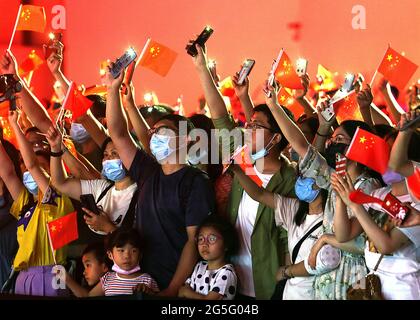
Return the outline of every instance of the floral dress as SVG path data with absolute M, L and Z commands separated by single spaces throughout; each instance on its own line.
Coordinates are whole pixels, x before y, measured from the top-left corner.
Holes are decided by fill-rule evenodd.
M 367 273 L 367 269 L 364 258 L 365 236 L 362 234 L 353 240 L 345 244 L 349 251 L 342 250 L 342 255 L 341 262 L 338 268 L 330 272 L 315 277 L 314 284 L 314 290 L 315 294 L 314 299 L 319 300 L 345 300 L 347 288 L 357 281 L 362 279 Z M 325 159 L 310 145 L 306 154 L 299 166 L 301 174 L 305 177 L 314 178 L 317 186 L 328 191 L 328 196 L 324 212 L 323 225 L 323 233 L 333 234 L 333 222 L 335 210 L 336 196 L 330 183 L 330 177 L 334 170 L 329 167 Z M 379 188 L 379 183 L 374 179 L 364 174 L 358 177 L 354 183 L 355 188 L 360 190 L 368 194 L 374 189 Z M 352 211 L 347 207 L 347 212 L 350 218 L 353 216 Z

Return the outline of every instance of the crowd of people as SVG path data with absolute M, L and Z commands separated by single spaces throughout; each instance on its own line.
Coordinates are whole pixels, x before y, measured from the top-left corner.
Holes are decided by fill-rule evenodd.
M 420 191 L 408 185 L 406 179 L 420 169 L 420 139 L 419 122 L 411 121 L 420 115 L 420 98 L 414 88 L 407 95 L 408 112 L 401 113 L 389 83 L 383 82 L 379 93 L 384 95 L 389 116 L 372 106 L 373 96 L 369 85 L 357 84 L 357 102 L 364 120 L 326 121 L 320 112 L 327 108 L 332 92 L 310 94 L 308 74 L 301 76 L 303 89 L 294 92 L 294 98 L 305 110 L 298 120 L 278 99 L 279 84 L 266 82 L 266 102 L 255 106 L 249 95 L 250 78 L 239 84 L 237 75 L 232 76 L 235 93 L 239 100 L 246 122 L 241 124 L 232 115 L 209 68 L 206 50 L 197 44 L 198 54 L 192 58 L 211 117 L 201 114 L 184 117 L 165 105 L 137 106 L 133 83 L 125 83 L 125 70 L 116 79 L 107 71 L 103 79 L 107 89 L 106 96 L 87 95 L 94 105 L 79 118 L 66 117 L 62 121 L 60 112 L 49 112 L 18 74 L 18 63 L 11 51 L 5 51 L 0 60 L 0 74 L 14 74 L 24 87 L 18 94 L 18 108 L 9 112 L 9 122 L 16 139 L 16 146 L 2 138 L 0 145 L 0 284 L 3 293 L 50 297 L 80 297 L 130 295 L 140 292 L 147 296 L 207 300 L 250 300 L 254 299 L 297 300 L 343 300 L 353 298 L 352 290 L 368 286 L 366 275 L 374 273 L 379 278 L 381 299 L 420 300 L 419 246 L 420 242 Z M 354 160 L 347 159 L 344 175 L 335 171 L 337 154 L 345 155 L 358 128 L 382 137 L 391 149 L 388 171 L 383 175 Z M 46 224 L 77 210 L 79 239 L 59 249 L 52 251 Z M 405 220 L 392 218 L 382 206 L 369 203 L 362 205 L 352 201 L 351 193 L 357 190 L 383 200 L 390 192 L 409 209 Z M 63 45 L 56 39 L 46 65 L 66 93 L 71 83 L 62 72 Z M 62 265 L 66 270 L 64 287 L 53 287 L 55 265 Z M 84 195 L 93 195 L 99 214 L 85 206 Z M 239 152 L 247 152 L 252 162 L 245 165 L 237 159 L 239 138 Z

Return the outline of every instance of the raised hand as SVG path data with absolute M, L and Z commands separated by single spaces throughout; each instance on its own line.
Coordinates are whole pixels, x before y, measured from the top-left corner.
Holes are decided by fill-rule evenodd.
M 105 86 L 109 89 L 115 89 L 119 90 L 120 89 L 125 76 L 125 69 L 121 71 L 120 75 L 116 78 L 114 80 L 114 78 L 110 72 L 111 68 L 113 67 L 114 63 L 111 63 L 110 66 L 107 67 L 107 70 L 104 77 L 103 78 L 103 82 Z
M 349 194 L 355 190 L 352 183 L 350 176 L 347 174 L 345 179 L 338 174 L 332 172 L 331 177 L 331 184 L 335 192 L 339 195 L 341 199 L 346 205 L 346 206 L 350 206 L 354 203 L 349 199 Z
M 238 84 L 239 75 L 238 71 L 236 74 L 232 76 L 232 81 L 235 92 L 236 95 L 240 98 L 248 95 L 249 89 L 249 80 L 247 76 L 246 78 L 242 85 Z
M 411 125 L 407 127 L 407 125 L 410 121 L 412 121 L 418 117 L 420 117 L 420 108 L 415 109 L 417 110 L 413 110 L 408 112 L 401 115 L 400 121 L 397 127 L 398 129 L 402 131 L 413 131 L 420 126 L 420 121 L 413 122 Z M 406 128 L 402 130 L 405 126 Z
M 361 90 L 357 95 L 357 101 L 360 109 L 369 109 L 373 100 L 373 96 L 371 90 L 371 88 L 368 84 L 365 89 Z
M 91 211 L 86 208 L 82 208 L 83 211 L 85 211 L 84 219 L 87 225 L 89 225 L 93 230 L 100 231 L 108 233 L 114 230 L 115 230 L 115 226 L 110 219 L 106 213 L 100 210 L 100 215 L 98 215 Z
M 52 153 L 53 152 L 60 152 L 62 149 L 62 143 L 63 139 L 62 135 L 54 126 L 50 126 L 50 127 L 47 132 L 46 136 L 47 140 L 50 145 Z
M 266 81 L 263 89 L 264 93 L 270 93 L 268 94 L 270 94 L 269 98 L 266 94 L 266 103 L 269 107 L 270 106 L 278 105 L 278 94 L 280 90 L 280 84 L 275 81 L 274 80 L 274 85 L 270 85 L 267 79 Z
M 333 117 L 328 121 L 322 116 L 321 112 L 325 111 L 329 106 L 330 99 L 326 96 L 318 99 L 318 101 L 316 107 L 317 114 L 319 122 L 319 131 L 323 133 L 327 134 L 332 126 L 335 120 L 335 116 Z
M 306 95 L 308 91 L 310 83 L 310 79 L 308 74 L 304 74 L 306 75 L 301 76 L 301 82 L 303 86 L 303 89 L 293 90 L 293 95 L 295 99 L 303 99 Z
M 196 69 L 203 70 L 208 69 L 208 61 L 206 51 L 206 47 L 202 48 L 199 44 L 196 44 L 195 46 L 197 50 L 198 54 L 194 57 L 192 57 L 194 65 L 195 65 Z
M 47 62 L 48 67 L 50 70 L 52 74 L 57 74 L 55 73 L 61 72 L 61 67 L 63 59 L 63 50 L 64 46 L 60 41 L 56 40 L 54 40 L 53 44 L 49 47 L 53 49 L 56 52 L 52 52 L 50 56 L 48 57 Z
M 0 59 L 0 73 L 3 74 L 13 74 L 17 75 L 18 66 L 16 58 L 13 55 L 10 50 L 6 50 L 3 55 Z
M 11 126 L 15 128 L 18 124 L 20 117 L 20 116 L 19 112 L 15 110 L 16 111 L 9 111 L 8 119 Z

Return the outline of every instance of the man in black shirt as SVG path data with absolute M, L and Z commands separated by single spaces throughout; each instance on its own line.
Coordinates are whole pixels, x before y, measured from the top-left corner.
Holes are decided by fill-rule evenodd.
M 136 213 L 136 228 L 144 238 L 146 245 L 141 264 L 144 272 L 150 273 L 156 280 L 161 290 L 161 296 L 176 296 L 179 289 L 191 273 L 198 259 L 197 246 L 195 240 L 196 231 L 199 224 L 212 212 L 215 205 L 213 189 L 206 174 L 187 165 L 185 159 L 180 159 L 182 154 L 186 155 L 188 136 L 180 130 L 182 121 L 188 121 L 184 117 L 173 115 L 166 115 L 153 126 L 150 147 L 154 158 L 136 146 L 129 133 L 127 122 L 121 105 L 120 94 L 120 88 L 124 77 L 123 73 L 115 80 L 108 72 L 106 76 L 108 90 L 106 116 L 110 135 L 125 167 L 129 169 L 130 176 L 138 183 L 139 195 Z

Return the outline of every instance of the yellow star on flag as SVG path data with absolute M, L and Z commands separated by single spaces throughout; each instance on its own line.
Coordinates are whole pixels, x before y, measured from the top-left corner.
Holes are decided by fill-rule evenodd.
M 393 58 L 392 54 L 388 54 L 387 59 L 389 61 L 391 61 Z
M 361 143 L 365 143 L 366 139 L 367 140 L 364 136 L 362 137 L 361 137 L 359 142 Z

